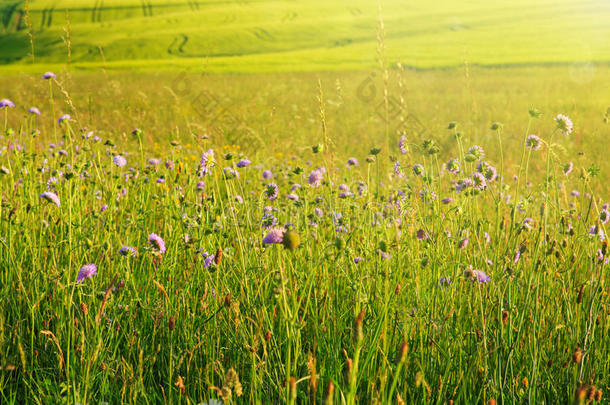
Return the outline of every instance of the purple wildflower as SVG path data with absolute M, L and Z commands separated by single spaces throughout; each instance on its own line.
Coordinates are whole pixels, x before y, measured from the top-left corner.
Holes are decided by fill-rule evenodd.
M 56 193 L 50 192 L 44 192 L 39 196 L 49 202 L 54 204 L 58 207 L 60 207 L 60 200 Z
M 407 153 L 406 136 L 402 135 L 399 140 L 398 146 L 400 151 L 403 155 Z
M 42 77 L 43 79 L 48 80 L 54 78 L 56 78 L 56 75 L 52 72 L 47 72 L 42 75 Z
M 484 151 L 482 147 L 478 145 L 474 145 L 469 148 L 468 153 L 476 158 L 476 160 L 481 160 L 483 159 L 485 155 Z
M 120 155 L 115 155 L 112 160 L 115 165 L 119 167 L 124 167 L 127 163 L 126 158 Z
M 279 192 L 279 188 L 276 183 L 271 183 L 267 185 L 265 192 L 266 195 L 269 199 L 271 201 L 275 200 L 278 196 Z
M 316 187 L 320 186 L 322 181 L 323 175 L 321 171 L 319 170 L 313 170 L 308 177 L 308 184 L 312 186 Z
M 389 253 L 382 251 L 384 250 L 379 249 L 379 254 L 382 259 L 387 260 L 391 259 L 391 255 Z
M 566 116 L 562 114 L 560 114 L 556 116 L 555 121 L 559 130 L 561 130 L 564 136 L 567 136 L 571 134 L 573 130 L 573 124 L 571 120 Z
M 264 238 L 262 242 L 264 244 L 279 244 L 283 242 L 283 236 L 285 232 L 286 231 L 282 228 L 275 228 L 271 230 L 270 230 Z
M 269 170 L 264 170 L 262 174 L 263 179 L 268 180 L 272 178 L 272 172 Z
M 484 272 L 480 270 L 474 270 L 471 264 L 465 271 L 464 274 L 466 278 L 472 281 L 476 281 L 480 283 L 486 283 L 490 281 L 490 277 Z
M 448 172 L 455 174 L 456 174 L 460 172 L 460 164 L 458 160 L 456 159 L 450 159 L 445 165 Z
M 118 252 L 120 256 L 127 257 L 136 257 L 138 254 L 138 250 L 134 247 L 128 246 L 124 246 L 120 248 Z
M 58 124 L 62 124 L 64 121 L 68 121 L 71 120 L 71 116 L 68 114 L 63 114 L 65 115 L 61 115 L 58 120 Z
M 541 139 L 537 136 L 533 134 L 530 134 L 526 139 L 526 146 L 532 150 L 538 150 L 542 147 L 542 143 Z
M 402 170 L 401 169 L 401 165 L 399 161 L 396 161 L 394 165 L 394 171 L 395 175 L 399 178 L 402 178 L 403 176 Z
M 353 157 L 348 159 L 347 164 L 350 166 L 359 166 L 359 163 L 357 159 Z
M 0 102 L 0 109 L 12 107 L 15 107 L 15 105 L 11 100 L 7 99 L 1 99 Z
M 104 204 L 100 209 L 100 213 L 102 213 L 108 209 L 110 207 L 106 204 Z
M 429 237 L 425 231 L 426 230 L 420 229 L 416 232 L 416 236 L 418 240 L 422 240 L 430 238 Z
M 150 245 L 160 253 L 163 254 L 166 252 L 166 246 L 164 241 L 160 236 L 155 233 L 152 233 L 148 235 L 148 241 Z
M 415 164 L 412 168 L 413 173 L 417 176 L 422 176 L 424 173 L 424 169 L 423 165 L 419 164 Z
M 299 199 L 298 195 L 294 194 L 295 193 L 291 193 L 286 196 L 286 197 L 291 200 L 296 201 L 300 200 Z
M 365 259 L 362 257 L 356 257 L 355 256 L 354 261 L 355 264 L 359 264 L 359 263 L 364 261 Z
M 90 278 L 97 274 L 97 266 L 94 264 L 87 264 L 83 266 L 79 270 L 76 282 L 78 283 L 82 283 L 85 279 Z
M 204 268 L 208 268 L 212 265 L 213 261 L 214 263 L 215 255 L 210 255 L 207 251 L 202 253 L 202 256 L 204 260 Z
M 28 109 L 28 112 L 32 114 L 39 115 L 40 115 L 40 111 L 39 109 L 35 107 L 32 107 Z
M 443 199 L 440 201 L 444 204 L 451 204 L 449 203 L 453 202 L 453 198 L 449 197 Z
M 517 249 L 515 253 L 515 255 L 513 259 L 513 263 L 515 264 L 519 261 L 521 254 L 520 250 Z
M 473 186 L 475 189 L 482 190 L 486 188 L 486 180 L 484 175 L 480 173 L 476 172 L 472 174 L 472 180 Z
M 204 191 L 205 189 L 205 182 L 201 181 L 199 181 L 196 186 L 198 191 Z
M 610 219 L 610 211 L 607 209 L 602 209 L 600 212 L 599 219 L 602 224 L 606 224 Z
M 463 249 L 466 248 L 469 242 L 468 236 L 459 242 L 458 247 L 459 249 Z
M 239 168 L 241 168 L 249 166 L 251 163 L 251 161 L 246 158 L 247 159 L 243 159 L 238 162 L 237 162 L 236 166 Z
M 198 172 L 198 177 L 203 177 L 203 176 L 211 173 L 211 169 L 214 165 L 215 161 L 214 156 L 214 152 L 211 148 L 208 151 L 203 153 L 201 156 L 200 164 Z
M 446 289 L 450 287 L 452 283 L 452 281 L 450 277 L 448 276 L 446 277 L 441 277 L 439 280 L 439 284 L 442 288 Z
M 569 162 L 563 166 L 563 172 L 565 176 L 567 176 L 572 172 L 573 168 L 573 162 Z

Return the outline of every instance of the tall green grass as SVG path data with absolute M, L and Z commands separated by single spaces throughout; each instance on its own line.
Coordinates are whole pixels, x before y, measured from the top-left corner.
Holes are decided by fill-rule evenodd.
M 401 73 L 410 91 L 404 109 L 386 125 L 377 110 L 379 95 L 363 100 L 362 87 L 382 89 L 365 74 L 331 75 L 299 75 L 193 77 L 88 75 L 66 73 L 48 82 L 37 76 L 12 79 L 9 95 L 18 107 L 2 109 L 4 134 L 1 141 L 0 271 L 0 388 L 2 403 L 190 402 L 327 403 L 408 403 L 569 402 L 582 396 L 608 395 L 609 362 L 606 226 L 603 213 L 608 191 L 603 168 L 604 100 L 599 87 L 532 77 L 532 68 L 513 70 L 521 81 L 546 92 L 495 91 L 506 71 L 437 72 Z M 297 249 L 263 244 L 265 212 L 274 215 L 279 229 L 290 223 L 301 239 Z M 482 189 L 456 190 L 455 181 L 471 177 L 483 159 L 501 175 Z M 575 131 L 563 137 L 553 118 L 565 112 L 575 121 Z M 206 175 L 199 176 L 201 153 L 214 149 L 215 164 Z M 90 263 L 97 265 L 97 275 L 77 284 L 78 269 Z M 163 254 L 147 241 L 151 232 L 162 236 L 168 249 Z M 543 141 L 540 151 L 526 148 L 524 140 L 536 133 Z M 308 186 L 307 177 L 324 166 L 321 186 Z M 450 174 L 442 164 L 453 158 L 460 160 L 460 174 Z M 49 190 L 59 195 L 59 207 L 39 196 Z M 121 246 L 137 247 L 138 257 L 121 257 Z M 472 281 L 474 268 L 489 274 L 489 282 Z M 24 108 L 35 103 L 41 110 L 41 116 L 24 115 Z M 473 143 L 483 146 L 485 157 L 467 152 Z M 269 182 L 278 185 L 278 199 L 268 199 Z M 558 68 L 538 71 L 563 77 L 565 70 Z M 128 161 L 123 168 L 111 163 L 118 154 Z M 391 78 L 388 99 L 395 95 L 397 79 Z M 408 151 L 403 155 L 397 144 L 403 134 Z M 422 177 L 410 171 L 414 164 L 424 165 Z M 240 169 L 236 163 L 247 156 L 253 164 Z M 57 124 L 57 117 L 69 112 L 73 119 Z M 572 161 L 575 169 L 565 176 L 563 164 Z M 203 252 L 216 257 L 207 268 Z M 355 155 L 359 166 L 346 164 Z

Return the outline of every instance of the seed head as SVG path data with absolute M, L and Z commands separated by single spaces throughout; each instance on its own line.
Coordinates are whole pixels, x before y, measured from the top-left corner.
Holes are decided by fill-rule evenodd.
M 300 242 L 300 237 L 298 233 L 293 229 L 289 229 L 284 233 L 283 240 L 282 242 L 285 248 L 290 250 L 294 250 L 299 246 Z

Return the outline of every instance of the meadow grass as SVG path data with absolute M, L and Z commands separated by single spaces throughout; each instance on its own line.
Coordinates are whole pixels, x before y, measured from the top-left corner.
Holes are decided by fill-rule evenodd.
M 608 131 L 607 66 L 583 80 L 566 66 L 434 71 L 391 70 L 385 104 L 379 72 L 257 75 L 84 74 L 67 71 L 50 80 L 24 75 L 1 78 L 4 89 L 17 106 L 2 108 L 0 236 L 0 368 L 1 403 L 132 402 L 317 403 L 553 403 L 605 401 L 610 383 L 607 217 L 607 170 L 605 135 Z M 569 135 L 555 119 L 562 112 L 575 122 Z M 532 133 L 540 137 L 540 149 L 526 147 L 526 140 Z M 76 281 L 89 263 L 96 266 L 96 275 Z M 24 112 L 36 104 L 41 116 Z

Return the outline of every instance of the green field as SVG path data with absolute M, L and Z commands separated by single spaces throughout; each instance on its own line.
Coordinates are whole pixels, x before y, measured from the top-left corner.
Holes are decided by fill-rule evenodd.
M 243 72 L 353 70 L 372 67 L 375 63 L 378 4 L 373 0 L 303 1 L 178 1 L 174 0 L 120 1 L 30 1 L 29 14 L 34 46 L 34 59 L 31 55 L 28 27 L 22 1 L 4 0 L 0 3 L 4 33 L 0 39 L 0 62 L 18 65 L 18 69 L 34 69 L 23 65 L 33 63 L 46 66 L 68 62 L 68 38 L 71 45 L 69 62 L 74 66 L 88 68 L 103 65 L 110 68 L 171 69 L 178 67 L 195 71 L 218 72 Z M 460 2 L 445 0 L 422 2 L 393 0 L 380 2 L 385 27 L 387 55 L 390 62 L 402 61 L 405 65 L 421 68 L 454 66 L 463 64 L 500 65 L 542 63 L 598 62 L 610 60 L 610 3 L 602 0 L 589 1 L 559 0 L 476 1 Z
M 0 404 L 244 404 L 603 404 L 610 398 L 610 199 L 610 3 L 606 1 L 410 1 L 364 1 L 30 1 L 0 1 Z

